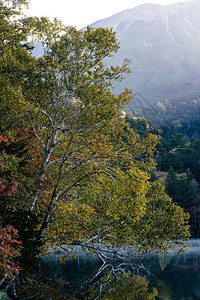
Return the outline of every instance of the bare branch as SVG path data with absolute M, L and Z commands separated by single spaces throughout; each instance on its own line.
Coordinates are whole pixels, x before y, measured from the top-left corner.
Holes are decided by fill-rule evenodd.
M 32 127 L 35 137 L 38 139 L 42 146 L 43 150 L 44 153 L 45 151 L 45 146 L 43 142 L 40 137 L 39 137 L 37 133 L 34 125 L 30 119 Z
M 32 98 L 33 99 L 40 110 L 48 119 L 50 122 L 52 126 L 53 128 L 54 126 L 53 121 L 49 114 L 40 106 L 36 98 L 31 94 L 30 94 Z
M 25 300 L 26 300 L 35 298 L 42 295 L 46 295 L 50 297 L 52 296 L 48 293 L 38 293 L 40 294 L 36 294 L 32 296 L 25 298 L 22 299 Z

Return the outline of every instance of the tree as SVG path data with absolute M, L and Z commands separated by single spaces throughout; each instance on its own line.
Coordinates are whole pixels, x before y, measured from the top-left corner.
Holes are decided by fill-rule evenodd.
M 158 236 L 149 233 L 148 240 L 149 245 L 144 245 L 143 240 L 146 230 L 140 233 L 141 220 L 145 219 L 150 212 L 149 203 L 153 206 L 151 199 L 158 200 L 148 193 L 149 189 L 155 192 L 148 181 L 150 174 L 154 167 L 153 157 L 158 139 L 156 135 L 149 134 L 146 138 L 142 138 L 127 126 L 119 118 L 123 107 L 131 98 L 131 93 L 127 90 L 118 95 L 112 94 L 111 90 L 114 80 L 121 80 L 124 72 L 129 71 L 126 60 L 121 67 L 106 67 L 103 60 L 119 49 L 113 30 L 88 28 L 83 32 L 70 27 L 65 28 L 65 35 L 52 36 L 53 26 L 50 31 L 45 40 L 45 54 L 38 61 L 37 75 L 34 79 L 34 85 L 33 94 L 29 95 L 30 109 L 26 114 L 35 135 L 40 142 L 43 153 L 43 158 L 34 198 L 30 210 L 35 211 L 47 191 L 45 182 L 48 181 L 48 197 L 43 212 L 43 217 L 39 231 L 39 237 L 45 236 L 51 244 L 75 244 L 90 247 L 95 243 L 106 243 L 113 247 L 130 244 L 137 245 L 146 251 L 150 251 L 150 245 L 155 248 L 168 249 L 164 240 L 170 238 L 176 243 L 179 238 L 175 230 L 162 232 L 161 241 L 158 248 L 155 242 Z M 183 225 L 181 230 L 183 239 L 187 237 L 187 227 L 184 227 L 184 215 L 182 210 L 175 206 L 170 209 L 171 203 L 162 190 L 160 198 L 166 197 L 164 210 L 171 212 L 166 216 L 177 230 L 178 223 Z M 163 215 L 160 215 L 161 220 L 155 224 L 161 226 Z M 177 218 L 171 217 L 177 214 Z
M 21 256 L 17 259 L 22 270 L 27 267 L 33 271 L 38 269 L 38 252 L 39 254 L 38 246 L 38 242 L 34 241 L 34 237 L 36 233 L 39 221 L 37 215 L 28 211 L 29 206 L 31 202 L 31 197 L 34 190 L 35 177 L 37 176 L 38 162 L 38 157 L 35 153 L 37 146 L 37 142 L 32 138 L 28 140 L 26 134 L 18 132 L 12 132 L 12 136 L 16 137 L 14 142 L 12 142 L 7 139 L 0 143 L 0 158 L 1 156 L 0 176 L 2 183 L 0 181 L 0 221 L 3 228 L 10 228 L 11 225 L 17 230 L 23 247 L 21 250 Z
M 21 243 L 19 239 L 18 231 L 14 228 L 12 226 L 8 226 L 4 228 L 0 228 L 0 252 L 1 256 L 0 263 L 1 278 L 0 285 L 1 286 L 5 279 L 12 279 L 16 276 L 15 275 L 19 273 L 20 269 L 18 265 L 14 259 L 20 255 Z
M 23 53 L 22 58 L 26 57 L 28 62 L 23 69 L 11 70 L 9 74 L 3 71 L 4 79 L 8 80 L 11 87 L 20 86 L 20 95 L 16 94 L 15 100 L 5 91 L 11 109 L 14 101 L 15 110 L 20 109 L 23 118 L 19 120 L 13 117 L 12 121 L 15 126 L 15 131 L 23 126 L 27 129 L 29 140 L 31 135 L 37 140 L 34 149 L 39 158 L 39 165 L 34 155 L 33 161 L 37 168 L 35 176 L 35 186 L 29 198 L 21 204 L 23 209 L 27 211 L 26 225 L 31 222 L 30 214 L 36 215 L 39 220 L 38 231 L 35 240 L 44 240 L 48 247 L 55 245 L 77 245 L 98 251 L 95 245 L 103 243 L 115 250 L 121 247 L 132 245 L 142 252 L 148 252 L 152 248 L 156 251 L 169 250 L 172 243 L 179 244 L 179 238 L 185 240 L 188 236 L 188 229 L 185 225 L 187 216 L 180 207 L 173 205 L 161 186 L 149 182 L 150 174 L 155 167 L 154 154 L 159 137 L 150 134 L 142 138 L 120 119 L 121 111 L 131 99 L 131 92 L 126 90 L 116 96 L 112 91 L 113 82 L 123 79 L 123 73 L 129 72 L 129 61 L 125 60 L 121 67 L 106 66 L 104 62 L 105 58 L 110 57 L 120 48 L 113 30 L 103 28 L 93 29 L 89 27 L 84 31 L 78 31 L 72 27 L 65 27 L 56 20 L 52 23 L 47 19 L 30 18 L 22 21 L 22 29 L 38 36 L 43 43 L 44 53 L 40 58 L 30 58 L 26 48 L 22 48 L 22 40 L 18 41 L 18 46 Z M 13 75 L 14 71 L 18 75 L 19 79 Z M 162 226 L 167 223 L 170 227 Z
M 177 184 L 177 177 L 176 173 L 175 173 L 173 168 L 170 168 L 167 175 L 165 183 L 166 189 L 167 194 L 171 197 L 173 197 L 175 193 Z
M 20 119 L 21 115 L 21 111 L 23 111 L 23 95 L 22 86 L 29 76 L 29 74 L 33 71 L 33 67 L 35 59 L 31 55 L 30 51 L 31 47 L 30 43 L 27 42 L 27 38 L 29 33 L 28 26 L 24 26 L 25 18 L 22 18 L 21 11 L 24 6 L 28 4 L 28 0 L 0 0 L 0 29 L 1 33 L 0 48 L 0 83 L 1 87 L 0 102 L 0 112 L 1 120 L 0 124 L 1 128 L 9 139 L 12 126 L 15 121 Z M 17 110 L 18 114 L 15 114 Z
M 195 197 L 195 195 L 192 189 L 191 182 L 192 178 L 191 178 L 187 175 L 182 175 L 184 174 L 177 176 L 177 175 L 172 168 L 170 168 L 166 178 L 166 191 L 169 196 L 172 197 L 173 201 L 179 204 L 181 207 L 186 208 L 190 207 Z
M 14 278 L 16 274 L 18 274 L 20 269 L 17 263 L 14 259 L 20 255 L 21 246 L 21 242 L 19 241 L 19 237 L 17 229 L 11 226 L 7 226 L 5 227 L 1 227 L 0 229 L 0 269 L 1 273 L 0 280 L 0 287 L 6 279 L 12 279 Z M 10 196 L 14 193 L 16 193 L 18 184 L 16 181 L 8 182 L 7 184 L 3 184 L 1 180 L 0 181 L 0 197 L 7 195 Z M 7 138 L 2 135 L 0 135 L 0 144 L 7 142 Z M 2 157 L 0 157 L 0 164 L 1 168 L 5 168 L 2 162 Z M 1 226 L 2 226 L 2 220 L 0 217 Z

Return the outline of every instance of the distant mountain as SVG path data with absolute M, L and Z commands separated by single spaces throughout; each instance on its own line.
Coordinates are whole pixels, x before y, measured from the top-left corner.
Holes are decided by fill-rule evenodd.
M 126 80 L 121 87 L 127 87 L 131 88 L 133 92 L 137 93 L 138 101 L 145 103 L 146 102 L 154 104 L 159 101 L 181 99 L 194 99 L 200 97 L 200 0 L 192 0 L 192 1 L 165 6 L 154 4 L 146 4 L 121 12 L 110 17 L 91 24 L 92 27 L 113 27 L 116 32 L 121 45 L 119 52 L 112 61 L 117 64 L 126 57 L 132 59 L 132 74 L 127 76 Z

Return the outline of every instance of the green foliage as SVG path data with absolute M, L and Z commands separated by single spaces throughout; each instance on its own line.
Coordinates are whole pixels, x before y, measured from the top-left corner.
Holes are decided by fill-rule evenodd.
M 141 173 L 137 168 L 132 172 L 130 177 L 126 175 L 124 179 L 120 178 L 121 186 L 117 186 L 109 179 L 98 177 L 94 183 L 93 182 L 80 191 L 79 198 L 82 194 L 82 201 L 78 203 L 72 201 L 62 202 L 56 208 L 53 221 L 46 232 L 45 237 L 49 238 L 56 245 L 67 243 L 73 243 L 73 237 L 77 244 L 91 247 L 97 243 L 103 243 L 115 248 L 122 246 L 134 246 L 140 253 L 147 253 L 153 250 L 158 253 L 161 251 L 171 251 L 173 244 L 179 245 L 180 249 L 184 249 L 184 244 L 181 245 L 179 239 L 181 233 L 183 240 L 188 238 L 188 229 L 186 220 L 189 216 L 184 214 L 182 209 L 178 206 L 172 203 L 171 199 L 166 195 L 162 186 L 157 183 L 147 183 L 145 179 L 145 173 Z M 86 202 L 87 207 L 82 204 Z
M 5 293 L 1 291 L 0 292 L 0 300 L 5 300 L 6 296 L 6 293 Z
M 136 223 L 135 230 L 135 235 L 137 238 L 137 244 L 142 246 L 139 246 L 140 251 L 148 252 L 152 249 L 157 253 L 164 251 L 170 251 L 175 243 L 180 245 L 180 249 L 184 249 L 184 244 L 179 244 L 178 237 L 181 231 L 183 235 L 183 239 L 187 239 L 189 235 L 188 232 L 188 226 L 184 226 L 187 222 L 189 215 L 183 214 L 183 210 L 176 204 L 172 203 L 172 199 L 168 197 L 164 191 L 164 187 L 155 182 L 150 185 L 146 196 L 148 200 L 147 205 L 146 212 L 143 218 L 142 218 Z
M 0 0 L 0 29 L 1 33 L 0 48 L 0 83 L 1 87 L 0 100 L 0 127 L 9 139 L 11 131 L 16 124 L 12 124 L 17 120 L 20 122 L 24 109 L 23 100 L 24 102 L 23 89 L 24 84 L 30 76 L 33 71 L 33 67 L 35 60 L 29 52 L 31 48 L 27 42 L 27 38 L 29 34 L 29 30 L 23 23 L 24 19 L 21 14 L 21 10 L 23 9 L 23 5 L 28 3 L 28 1 L 4 1 Z
M 187 172 L 188 168 L 196 180 L 199 180 L 199 173 L 200 167 L 198 162 L 199 158 L 198 148 L 194 148 L 195 144 L 196 143 L 185 140 L 183 146 L 179 145 L 178 147 L 174 147 L 172 143 L 174 142 L 173 138 L 171 142 L 167 145 L 163 143 L 161 147 L 162 147 L 160 153 L 158 157 L 158 162 L 160 169 L 164 171 L 168 171 L 168 170 L 171 166 L 176 172 L 181 173 Z
M 160 146 L 158 144 L 159 154 L 157 158 L 158 168 L 162 174 L 164 170 L 167 175 L 164 183 L 166 186 L 166 192 L 172 197 L 174 202 L 177 203 L 187 211 L 191 216 L 189 221 L 191 226 L 191 232 L 197 236 L 199 235 L 199 181 L 200 167 L 199 160 L 200 156 L 199 145 L 199 138 L 191 137 L 193 138 L 189 138 L 185 135 L 190 129 L 191 133 L 196 127 L 192 128 L 193 124 L 198 124 L 197 119 L 189 123 L 185 122 L 185 125 L 176 132 L 171 131 L 169 127 L 166 126 L 162 128 L 161 136 L 162 135 Z
M 166 191 L 169 196 L 172 197 L 173 201 L 177 203 L 183 207 L 186 208 L 190 207 L 195 196 L 191 186 L 191 177 L 190 179 L 187 175 L 183 175 L 177 176 L 176 174 L 172 168 L 171 167 L 167 175 L 166 180 L 165 187 L 166 185 Z
M 125 122 L 129 123 L 131 128 L 141 136 L 148 136 L 146 135 L 150 133 L 154 134 L 158 134 L 157 135 L 161 133 L 161 129 L 160 131 L 159 128 L 152 124 L 152 123 L 149 119 L 148 121 L 143 117 L 136 117 L 131 113 L 133 112 L 130 112 L 125 115 Z

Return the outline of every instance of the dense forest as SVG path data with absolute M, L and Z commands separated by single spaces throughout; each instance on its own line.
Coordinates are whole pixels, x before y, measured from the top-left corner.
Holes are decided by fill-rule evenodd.
M 173 115 L 169 112 L 167 122 L 163 124 L 163 119 L 161 119 L 161 123 L 156 119 L 148 120 L 143 117 L 134 117 L 132 113 L 127 113 L 125 119 L 140 136 L 145 136 L 150 133 L 156 134 L 161 137 L 156 157 L 157 167 L 156 165 L 157 172 L 152 174 L 152 180 L 161 182 L 165 186 L 165 190 L 170 197 L 172 197 L 173 201 L 185 209 L 184 210 L 190 214 L 190 220 L 189 218 L 191 236 L 195 237 L 199 237 L 200 231 L 200 215 L 199 217 L 200 195 L 199 187 L 200 181 L 200 124 L 198 115 L 195 117 L 186 110 L 183 118 L 180 113 L 178 120 L 178 115 L 176 113 L 177 120 L 168 125 Z
M 1 275 L 0 288 L 13 299 L 27 299 L 34 292 L 27 288 L 37 277 L 40 257 L 52 249 L 63 248 L 67 251 L 75 246 L 96 254 L 103 260 L 102 248 L 113 254 L 122 248 L 129 247 L 141 253 L 169 251 L 177 244 L 181 252 L 185 247 L 184 241 L 189 237 L 188 218 L 191 225 L 192 234 L 199 235 L 198 201 L 200 140 L 193 135 L 191 129 L 183 124 L 179 132 L 171 132 L 167 126 L 159 129 L 142 118 L 137 118 L 128 113 L 124 119 L 123 109 L 132 99 L 132 93 L 127 89 L 117 95 L 113 92 L 115 83 L 123 79 L 123 74 L 129 72 L 129 62 L 126 58 L 121 66 L 105 66 L 104 59 L 112 56 L 120 48 L 112 29 L 99 28 L 95 29 L 89 27 L 84 31 L 79 31 L 72 27 L 66 27 L 56 19 L 52 22 L 46 18 L 35 18 L 23 16 L 21 12 L 23 5 L 27 5 L 27 0 L 0 0 L 0 7 L 0 75 L 1 90 L 0 95 L 0 220 L 0 267 Z M 32 55 L 35 39 L 43 44 L 44 54 L 38 58 Z M 57 287 L 48 287 L 55 299 L 63 283 L 61 279 Z M 134 279 L 130 274 L 126 274 L 127 283 Z M 153 300 L 157 292 L 153 291 L 149 298 Z M 164 183 L 159 177 L 164 174 Z M 192 123 L 198 127 L 198 120 Z M 36 295 L 39 282 L 34 291 Z M 39 277 L 40 287 L 43 283 Z M 147 286 L 144 279 L 142 285 Z

